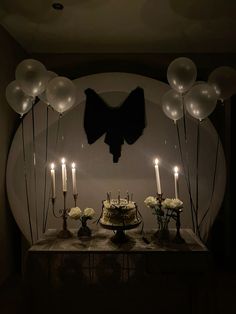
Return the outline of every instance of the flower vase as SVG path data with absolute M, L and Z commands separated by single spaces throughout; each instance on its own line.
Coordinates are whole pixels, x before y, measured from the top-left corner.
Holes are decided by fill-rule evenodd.
M 80 237 L 90 237 L 92 232 L 91 233 L 91 229 L 87 226 L 87 222 L 88 218 L 86 217 L 82 217 L 81 221 L 82 223 L 82 225 L 78 231 L 77 236 Z
M 168 242 L 170 237 L 170 233 L 168 227 L 168 223 L 159 222 L 159 224 L 158 222 L 159 227 L 155 234 L 156 240 L 157 238 L 158 242 Z

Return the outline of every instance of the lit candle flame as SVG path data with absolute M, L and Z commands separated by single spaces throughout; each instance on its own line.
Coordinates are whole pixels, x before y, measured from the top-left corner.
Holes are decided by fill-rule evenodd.
M 55 164 L 53 163 L 51 163 L 51 170 L 54 170 L 55 168 Z
M 75 169 L 76 165 L 73 161 L 72 166 L 72 168 Z
M 61 161 L 62 164 L 65 164 L 65 160 L 66 162 L 65 158 L 62 158 Z
M 156 166 L 157 165 L 159 164 L 159 161 L 157 157 L 154 162 Z
M 179 170 L 177 166 L 175 166 L 174 169 L 174 173 L 178 174 Z

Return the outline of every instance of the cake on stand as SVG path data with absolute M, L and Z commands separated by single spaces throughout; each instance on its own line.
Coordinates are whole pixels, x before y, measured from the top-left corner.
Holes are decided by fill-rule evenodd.
M 111 236 L 111 241 L 116 244 L 120 244 L 128 242 L 130 238 L 129 237 L 125 232 L 126 230 L 130 230 L 135 228 L 139 226 L 143 220 L 139 219 L 131 224 L 117 225 L 106 223 L 101 219 L 100 218 L 99 224 L 105 229 L 112 230 L 116 233 L 115 234 L 112 238 Z

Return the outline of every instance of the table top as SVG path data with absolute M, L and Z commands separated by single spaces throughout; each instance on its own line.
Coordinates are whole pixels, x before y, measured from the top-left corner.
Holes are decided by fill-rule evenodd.
M 127 234 L 130 239 L 128 242 L 121 244 L 116 244 L 111 241 L 111 237 L 115 234 L 112 231 L 100 229 L 92 232 L 92 236 L 88 238 L 77 238 L 77 230 L 72 229 L 73 236 L 68 239 L 61 239 L 57 237 L 58 231 L 55 229 L 48 229 L 44 236 L 32 246 L 29 250 L 30 253 L 100 253 L 143 253 L 161 253 L 165 252 L 170 253 L 181 253 L 185 252 L 192 253 L 201 253 L 206 254 L 208 251 L 206 247 L 194 233 L 191 229 L 181 229 L 181 235 L 185 242 L 180 244 L 174 243 L 173 241 L 176 231 L 175 229 L 170 229 L 170 241 L 165 243 L 159 243 L 155 236 L 155 230 L 151 230 L 147 231 L 143 234 L 136 230 L 128 231 Z

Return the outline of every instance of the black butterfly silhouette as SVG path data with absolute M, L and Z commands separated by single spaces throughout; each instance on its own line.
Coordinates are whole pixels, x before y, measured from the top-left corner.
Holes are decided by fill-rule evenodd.
M 110 107 L 93 89 L 89 88 L 85 90 L 86 98 L 86 103 L 84 117 L 84 127 L 89 144 L 93 143 L 104 134 L 106 133 L 104 142 L 110 147 L 110 152 L 113 156 L 113 162 L 117 163 L 121 155 L 121 147 L 124 143 L 124 139 L 128 144 L 132 144 L 141 136 L 146 125 L 145 108 L 144 93 L 143 88 L 137 87 L 130 93 L 120 107 Z

